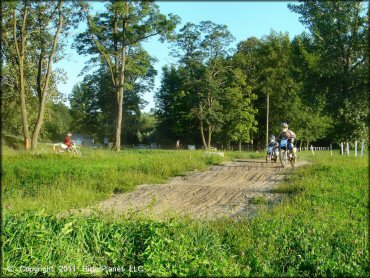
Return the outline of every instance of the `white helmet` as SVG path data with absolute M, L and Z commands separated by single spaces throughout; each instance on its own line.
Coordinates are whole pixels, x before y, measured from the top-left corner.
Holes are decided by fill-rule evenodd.
M 73 135 L 70 133 L 68 133 L 67 136 L 70 137 Z
M 288 124 L 286 122 L 282 122 L 284 123 L 281 123 L 281 126 L 283 129 L 288 128 Z

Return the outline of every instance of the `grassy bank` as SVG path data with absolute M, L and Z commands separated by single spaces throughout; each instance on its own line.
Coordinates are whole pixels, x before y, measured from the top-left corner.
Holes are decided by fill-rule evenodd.
M 57 155 L 49 152 L 28 153 L 5 150 L 3 158 L 3 186 L 4 206 L 14 213 L 26 210 L 38 210 L 43 209 L 49 213 L 55 213 L 67 209 L 84 207 L 107 198 L 114 193 L 126 192 L 132 190 L 139 184 L 164 183 L 169 177 L 179 175 L 190 170 L 205 170 L 209 165 L 221 162 L 221 158 L 217 156 L 206 157 L 203 152 L 147 150 L 129 150 L 118 153 L 102 150 L 84 149 L 82 157 L 75 157 L 68 154 Z
M 179 151 L 157 150 L 127 150 L 117 153 L 106 150 L 82 149 L 83 156 L 79 157 L 67 154 L 55 154 L 51 152 L 51 146 L 42 145 L 36 153 L 19 151 L 8 148 L 3 149 L 3 204 L 10 212 L 18 212 L 26 210 L 43 210 L 49 213 L 57 213 L 64 210 L 89 206 L 99 201 L 109 198 L 112 194 L 130 191 L 140 184 L 156 184 L 165 182 L 171 177 L 181 175 L 187 171 L 196 170 L 205 171 L 210 165 L 223 162 L 220 156 L 205 156 L 204 151 Z M 230 152 L 226 155 L 226 160 L 240 157 L 249 158 L 255 158 L 259 154 Z
M 369 208 L 368 197 L 368 158 L 329 157 L 328 153 L 316 152 L 314 157 L 304 153 L 299 157 L 313 160 L 313 164 L 297 169 L 287 182 L 280 185 L 279 191 L 290 194 L 282 204 L 251 221 L 247 220 L 236 222 L 230 220 L 198 221 L 183 219 L 173 219 L 167 222 L 158 222 L 142 219 L 112 219 L 100 216 L 81 217 L 73 216 L 59 219 L 46 211 L 27 212 L 11 208 L 4 212 L 4 257 L 5 275 L 27 275 L 20 266 L 53 266 L 53 275 L 102 274 L 103 265 L 106 273 L 117 270 L 108 267 L 122 267 L 123 275 L 166 275 L 258 276 L 297 275 L 309 276 L 313 275 L 336 276 L 348 275 L 369 276 L 368 229 Z M 80 177 L 84 177 L 84 171 L 90 171 L 91 179 L 110 180 L 109 175 L 97 174 L 93 165 L 104 168 L 107 163 L 111 176 L 115 167 L 138 172 L 144 171 L 145 175 L 159 180 L 163 176 L 152 173 L 159 169 L 168 176 L 192 168 L 194 162 L 200 168 L 215 162 L 193 152 L 194 158 L 187 158 L 188 152 L 141 152 L 137 161 L 137 154 L 127 151 L 114 158 L 97 153 L 88 158 L 88 166 L 82 166 L 83 159 L 42 156 L 30 157 L 24 162 L 11 154 L 3 160 L 7 172 L 3 180 L 16 181 L 14 169 L 29 169 L 29 164 L 36 165 L 27 175 L 34 186 L 46 183 L 49 171 L 41 169 L 58 167 L 67 177 L 75 177 L 67 171 L 70 165 L 76 167 Z M 179 158 L 188 168 L 175 168 Z M 95 186 L 82 185 L 91 192 L 99 192 Z M 61 266 L 72 266 L 65 272 L 59 272 Z M 105 194 L 109 194 L 115 187 L 111 187 Z M 60 187 L 65 196 L 69 194 Z M 27 192 L 21 187 L 18 192 Z M 117 174 L 111 180 L 121 177 Z M 117 161 L 121 161 L 122 165 L 117 165 Z M 57 208 L 69 206 L 64 204 Z M 170 162 L 169 167 L 164 161 Z

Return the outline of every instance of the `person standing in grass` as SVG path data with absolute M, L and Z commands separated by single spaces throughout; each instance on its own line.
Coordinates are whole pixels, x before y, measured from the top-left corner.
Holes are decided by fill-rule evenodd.
M 109 138 L 108 137 L 104 137 L 103 141 L 104 145 L 104 148 L 107 149 L 109 144 Z

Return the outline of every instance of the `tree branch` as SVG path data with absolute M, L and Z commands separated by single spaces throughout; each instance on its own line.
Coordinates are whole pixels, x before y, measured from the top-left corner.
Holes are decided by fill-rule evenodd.
M 96 46 L 98 50 L 105 60 L 107 62 L 110 72 L 113 84 L 116 86 L 115 75 L 114 77 L 113 69 L 112 65 L 106 53 L 104 53 L 103 49 L 101 49 L 100 43 L 95 39 L 93 34 L 91 34 L 91 38 Z M 92 27 L 90 20 L 88 20 L 88 24 L 91 30 L 92 28 L 93 30 L 93 25 Z
M 25 29 L 26 21 L 28 13 L 28 8 L 27 6 L 28 0 L 25 4 L 25 11 L 24 13 L 22 26 L 21 31 L 22 35 L 21 46 L 21 55 L 24 56 L 25 54 L 26 44 L 27 36 L 27 32 L 25 32 Z
M 43 98 L 45 95 L 46 91 L 49 82 L 52 69 L 53 58 L 55 54 L 57 46 L 58 41 L 58 37 L 62 29 L 63 24 L 63 20 L 62 9 L 63 1 L 61 0 L 59 0 L 59 23 L 58 28 L 55 34 L 54 39 L 53 46 L 49 59 L 48 63 L 46 80 L 43 89 Z
M 16 50 L 18 58 L 17 61 L 19 65 L 20 62 L 20 52 L 17 38 L 16 33 L 17 26 L 16 21 L 17 20 L 16 9 L 14 9 L 13 20 L 13 33 L 15 45 Z
M 132 45 L 138 42 L 146 39 L 153 36 L 160 34 L 159 30 L 158 32 L 153 33 L 139 38 L 135 40 L 132 42 L 127 43 L 127 45 Z

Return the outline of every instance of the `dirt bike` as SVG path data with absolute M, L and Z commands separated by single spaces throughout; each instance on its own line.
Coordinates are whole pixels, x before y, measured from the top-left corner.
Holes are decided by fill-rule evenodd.
M 273 161 L 275 164 L 277 161 L 278 156 L 279 158 L 279 147 L 278 149 L 279 144 L 276 142 L 272 142 L 267 146 L 266 163 L 268 163 L 268 161 Z
M 72 153 L 74 155 L 81 156 L 81 151 L 80 151 L 78 146 L 77 146 L 73 143 L 71 148 L 67 148 L 69 147 L 63 143 L 53 144 L 53 150 L 57 153 Z
M 295 147 L 293 146 L 294 138 L 289 139 L 283 138 L 285 139 L 281 139 L 279 143 L 279 159 L 283 167 L 286 167 L 290 161 L 291 166 L 294 167 L 295 167 L 296 159 L 296 155 L 294 149 Z

